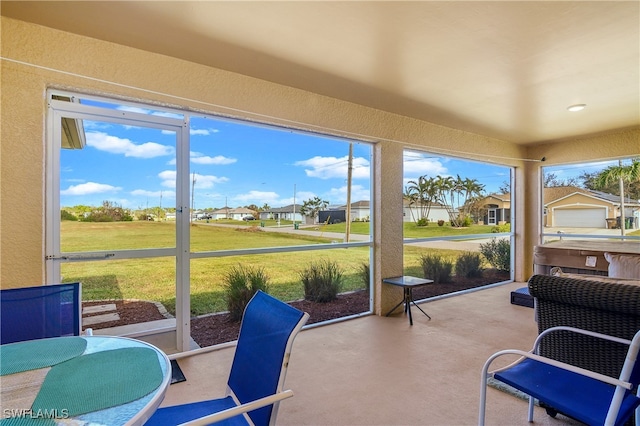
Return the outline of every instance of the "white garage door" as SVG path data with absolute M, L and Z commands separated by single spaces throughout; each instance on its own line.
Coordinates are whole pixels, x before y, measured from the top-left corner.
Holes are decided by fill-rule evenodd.
M 579 227 L 602 228 L 606 228 L 606 208 L 594 208 L 590 209 L 554 209 L 554 227 Z

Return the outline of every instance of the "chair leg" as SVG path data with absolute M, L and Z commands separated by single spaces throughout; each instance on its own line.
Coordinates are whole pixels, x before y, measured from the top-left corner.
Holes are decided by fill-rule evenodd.
M 532 423 L 533 422 L 534 408 L 534 398 L 530 396 L 529 398 L 528 415 L 528 422 Z
M 483 370 L 483 374 L 481 382 L 480 399 L 479 409 L 478 426 L 484 426 L 485 422 L 486 401 L 487 379 L 486 375 Z

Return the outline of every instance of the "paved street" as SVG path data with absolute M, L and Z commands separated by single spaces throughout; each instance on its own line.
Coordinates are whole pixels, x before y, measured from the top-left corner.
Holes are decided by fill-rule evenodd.
M 491 238 L 484 238 L 482 239 L 449 241 L 451 240 L 442 240 L 412 243 L 414 245 L 421 247 L 470 251 L 478 251 L 480 245 L 491 240 Z M 323 232 L 319 226 L 309 225 L 303 225 L 300 229 L 296 230 L 292 226 L 270 227 L 260 228 L 267 232 L 279 232 L 300 234 L 330 238 L 337 242 L 344 242 L 344 233 Z M 556 228 L 550 227 L 543 230 L 545 234 L 563 235 L 578 234 L 587 236 L 579 238 L 588 239 L 588 235 L 607 236 L 621 236 L 621 229 L 581 228 Z M 359 234 L 351 234 L 350 241 L 367 241 L 370 236 Z M 210 223 L 211 226 L 237 227 L 239 225 Z M 626 230 L 627 234 L 636 230 Z M 546 237 L 548 241 L 552 237 Z

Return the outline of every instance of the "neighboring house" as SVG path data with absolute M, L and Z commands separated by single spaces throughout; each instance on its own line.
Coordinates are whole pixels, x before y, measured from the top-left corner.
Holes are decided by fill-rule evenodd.
M 403 222 L 415 222 L 421 218 L 422 218 L 422 208 L 415 204 L 410 205 L 408 200 L 404 199 L 403 202 Z M 437 203 L 433 203 L 429 211 L 428 218 L 430 222 L 436 222 L 439 220 L 449 221 L 450 219 L 449 215 L 445 207 L 441 204 Z
M 298 222 L 302 222 L 304 217 L 300 214 L 300 210 L 303 206 L 299 204 L 292 204 L 283 207 L 277 208 L 273 208 L 269 210 L 259 212 L 259 218 L 264 220 L 268 219 L 279 220 L 286 220 Z
M 253 210 L 241 207 L 239 208 L 233 208 L 225 207 L 209 213 L 212 219 L 216 220 L 219 219 L 224 219 L 241 220 L 247 216 L 255 216 L 256 212 Z
M 215 220 L 220 219 L 226 219 L 231 217 L 230 213 L 232 209 L 228 207 L 223 207 L 225 208 L 218 209 L 211 212 L 210 211 L 211 219 Z
M 620 197 L 599 191 L 594 191 L 572 186 L 544 187 L 544 214 L 543 223 L 544 227 L 605 228 L 611 227 L 620 215 Z M 483 208 L 485 212 L 483 222 L 490 225 L 510 222 L 510 193 L 504 194 L 491 194 L 485 198 Z M 640 201 L 627 199 L 625 203 L 625 216 L 633 222 L 632 228 L 638 228 L 640 213 Z
M 253 210 L 247 208 L 241 207 L 233 209 L 229 210 L 230 215 L 230 219 L 237 220 L 244 220 L 242 219 L 249 216 L 256 217 L 257 212 Z
M 317 217 L 313 218 L 314 222 L 321 223 L 329 220 L 329 223 L 337 223 L 346 221 L 346 216 L 347 204 L 343 205 L 336 205 L 328 206 L 326 210 L 319 211 Z M 367 200 L 363 200 L 352 203 L 351 202 L 350 221 L 369 221 L 371 216 L 370 209 L 370 202 Z
M 604 228 L 610 227 L 620 215 L 620 196 L 569 186 L 563 187 L 552 187 L 544 189 L 544 215 L 543 224 L 547 227 L 581 227 Z M 638 218 L 640 214 L 640 201 L 625 199 L 625 217 L 632 218 L 634 228 L 638 228 Z
M 499 225 L 507 223 L 510 223 L 511 211 L 510 207 L 511 197 L 511 193 L 506 193 L 502 194 L 489 194 L 480 204 L 482 207 L 482 214 L 481 223 L 488 225 Z

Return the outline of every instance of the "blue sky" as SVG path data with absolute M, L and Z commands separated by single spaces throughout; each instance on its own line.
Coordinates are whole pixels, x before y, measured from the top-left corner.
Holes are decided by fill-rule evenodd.
M 190 180 L 195 179 L 194 204 L 196 209 L 230 207 L 250 205 L 280 207 L 293 203 L 300 203 L 317 196 L 333 205 L 345 204 L 346 200 L 349 141 L 281 129 L 246 124 L 217 118 L 192 117 L 190 124 Z M 106 199 L 131 209 L 159 206 L 175 207 L 176 140 L 174 132 L 96 121 L 84 121 L 87 146 L 80 150 L 61 150 L 60 206 L 99 205 Z M 505 182 L 509 182 L 509 168 L 408 151 L 405 155 L 404 184 L 423 175 L 433 176 L 440 175 L 476 179 L 484 185 L 486 192 L 494 192 Z M 370 200 L 370 173 L 372 149 L 370 144 L 353 142 L 353 158 L 352 201 Z M 171 115 L 166 113 L 121 106 L 108 107 L 153 115 Z

